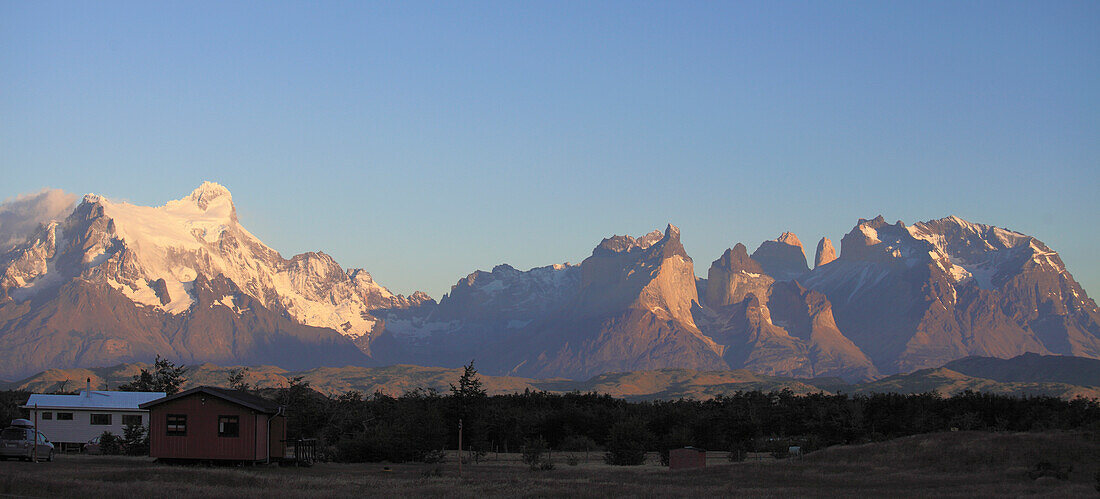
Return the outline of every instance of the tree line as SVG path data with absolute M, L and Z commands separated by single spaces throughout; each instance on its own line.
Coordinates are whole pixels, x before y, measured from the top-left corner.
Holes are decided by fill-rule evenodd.
M 787 390 L 776 392 L 745 391 L 706 400 L 629 401 L 595 393 L 555 394 L 535 391 L 493 396 L 485 395 L 472 362 L 449 394 L 419 389 L 398 396 L 352 391 L 331 398 L 318 393 L 299 379 L 286 388 L 259 391 L 287 406 L 289 438 L 316 438 L 334 451 L 332 458 L 345 461 L 421 461 L 439 458 L 439 450 L 458 448 L 458 420 L 463 422 L 463 449 L 475 452 L 520 452 L 535 444 L 559 451 L 604 451 L 610 464 L 638 464 L 648 450 L 666 454 L 669 449 L 688 446 L 728 452 L 734 460 L 750 452 L 785 453 L 788 446 L 799 446 L 806 452 L 832 445 L 871 442 L 915 434 L 955 430 L 1024 431 L 1100 429 L 1100 401 L 1089 399 L 1066 400 L 1048 396 L 1019 397 L 967 391 L 947 398 L 934 393 L 904 395 L 893 393 L 864 395 L 824 394 L 796 395 Z
M 967 391 L 947 398 L 934 393 L 906 394 L 889 393 L 865 395 L 825 394 L 796 395 L 787 390 L 775 392 L 743 391 L 706 400 L 629 401 L 595 393 L 555 394 L 537 391 L 487 396 L 472 361 L 447 394 L 420 388 L 397 396 L 381 393 L 366 394 L 353 390 L 332 398 L 314 390 L 301 377 L 291 378 L 288 387 L 256 389 L 245 383 L 247 367 L 230 372 L 226 385 L 258 394 L 286 407 L 289 440 L 316 438 L 331 459 L 343 461 L 430 461 L 442 459 L 443 450 L 458 448 L 458 425 L 462 422 L 463 448 L 477 456 L 490 452 L 525 452 L 535 449 L 600 452 L 610 464 L 640 464 L 647 451 L 659 451 L 665 458 L 669 449 L 687 446 L 729 452 L 732 459 L 739 459 L 751 452 L 771 452 L 781 457 L 789 446 L 798 446 L 805 452 L 833 445 L 870 442 L 923 433 L 957 430 L 1024 431 L 1100 429 L 1100 401 L 1089 399 L 1066 400 L 1049 396 L 1017 397 Z M 175 393 L 186 382 L 186 370 L 158 357 L 152 371 L 144 371 L 121 389 Z M 13 406 L 26 401 L 26 392 L 0 392 L 0 414 L 15 414 Z

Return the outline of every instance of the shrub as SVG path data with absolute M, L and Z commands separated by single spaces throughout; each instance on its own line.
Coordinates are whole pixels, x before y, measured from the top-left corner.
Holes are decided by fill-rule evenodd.
M 1052 477 L 1061 480 L 1067 480 L 1072 469 L 1072 465 L 1065 465 L 1057 464 L 1046 461 L 1038 462 L 1028 473 L 1028 476 L 1034 480 L 1044 477 Z
M 145 426 L 139 424 L 137 425 L 128 425 L 124 427 L 124 433 L 120 443 L 124 453 L 133 456 L 149 454 L 149 445 L 148 434 Z
M 438 451 L 434 449 L 420 449 L 415 441 L 407 436 L 400 427 L 393 425 L 383 425 L 351 436 L 336 443 L 336 460 L 344 462 L 373 462 L 386 461 L 398 463 L 402 462 L 423 460 L 431 453 Z
M 567 458 L 567 464 L 570 466 L 575 466 L 579 464 L 579 459 L 577 456 L 573 455 L 569 455 Z M 1098 477 L 1100 477 L 1100 473 L 1098 473 Z
M 607 446 L 607 452 L 605 456 L 605 463 L 613 465 L 639 465 L 644 464 L 647 445 L 652 439 L 652 435 L 639 420 L 626 420 L 616 423 L 611 427 Z
M 440 463 L 444 463 L 446 460 L 446 455 L 445 451 L 440 449 L 441 450 L 432 450 L 425 453 L 424 455 L 423 462 L 431 464 Z
M 121 453 L 123 449 L 122 441 L 120 438 L 109 431 L 105 431 L 100 436 L 100 450 L 103 455 L 117 455 Z
M 595 450 L 599 447 L 594 440 L 585 435 L 572 434 L 562 439 L 558 447 L 561 450 L 574 452 Z
M 553 469 L 553 465 L 550 461 L 547 455 L 548 443 L 541 437 L 537 437 L 539 438 L 526 440 L 523 450 L 522 457 L 523 462 L 529 466 L 531 470 L 548 470 Z

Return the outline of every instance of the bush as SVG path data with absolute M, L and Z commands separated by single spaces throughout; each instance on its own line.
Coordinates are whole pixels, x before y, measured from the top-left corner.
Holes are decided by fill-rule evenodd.
M 613 465 L 639 465 L 644 464 L 647 445 L 652 440 L 652 436 L 640 420 L 626 420 L 616 423 L 611 427 L 605 457 L 605 463 Z
M 579 459 L 577 456 L 573 455 L 569 455 L 567 458 L 567 464 L 570 466 L 575 466 L 579 464 Z M 1098 473 L 1098 477 L 1100 477 L 1100 473 Z
M 145 426 L 139 425 L 128 425 L 124 427 L 124 434 L 120 442 L 123 452 L 128 455 L 136 456 L 149 454 L 149 445 L 148 434 Z
M 577 452 L 584 451 L 589 451 L 598 449 L 598 446 L 594 440 L 585 435 L 572 434 L 560 440 L 561 442 L 558 447 L 560 450 Z
M 553 465 L 547 456 L 548 444 L 542 437 L 525 440 L 522 456 L 523 462 L 529 466 L 531 470 L 548 470 L 553 469 Z
M 120 438 L 109 431 L 105 431 L 100 436 L 100 450 L 103 455 L 117 455 L 121 453 L 123 449 L 123 444 Z
M 1072 465 L 1065 465 L 1057 464 L 1046 461 L 1038 462 L 1028 473 L 1028 476 L 1034 480 L 1044 477 L 1052 477 L 1061 480 L 1067 480 L 1072 469 Z
M 424 454 L 423 462 L 431 464 L 442 463 L 446 462 L 446 455 L 445 451 L 441 450 L 431 450 Z
M 414 438 L 399 425 L 382 425 L 357 433 L 350 437 L 338 441 L 336 445 L 336 460 L 343 462 L 374 462 L 385 461 L 397 463 L 412 461 L 433 461 L 438 462 L 442 459 L 441 452 L 437 446 L 428 447 L 429 443 L 420 439 Z

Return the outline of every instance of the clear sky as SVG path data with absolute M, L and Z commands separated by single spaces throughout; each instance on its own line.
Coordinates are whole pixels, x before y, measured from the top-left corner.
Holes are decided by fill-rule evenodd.
M 679 225 L 699 275 L 727 248 L 740 240 L 751 249 L 788 229 L 798 234 L 810 252 L 823 234 L 837 241 L 862 217 L 914 222 L 951 215 L 1033 234 L 1061 253 L 1069 269 L 1092 295 L 1100 294 L 1100 233 L 1100 2 L 492 2 L 0 2 L 0 200 L 50 187 L 156 205 L 184 196 L 205 179 L 220 182 L 233 192 L 242 224 L 284 255 L 323 249 L 346 267 L 363 267 L 397 293 L 423 289 L 437 298 L 466 273 L 507 262 L 520 269 L 586 258 L 601 238 Z

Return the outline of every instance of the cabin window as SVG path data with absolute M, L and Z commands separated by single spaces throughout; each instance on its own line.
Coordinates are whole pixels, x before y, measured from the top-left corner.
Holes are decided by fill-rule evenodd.
M 91 416 L 91 425 L 112 425 L 112 414 L 97 414 L 93 413 Z
M 186 436 L 187 417 L 186 415 L 176 414 L 167 414 L 166 427 L 168 437 L 169 436 Z
M 51 412 L 42 412 L 41 416 L 43 420 L 52 420 L 53 418 L 53 413 Z
M 124 426 L 138 425 L 138 426 L 142 425 L 142 419 L 141 415 L 122 415 L 122 422 Z
M 218 416 L 218 437 L 239 437 L 239 416 Z
M 57 415 L 57 420 L 62 420 L 69 421 L 73 420 L 73 413 L 69 412 L 58 412 Z

